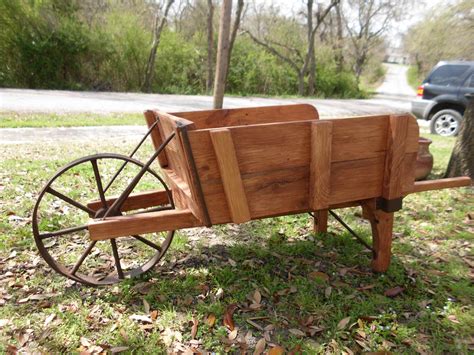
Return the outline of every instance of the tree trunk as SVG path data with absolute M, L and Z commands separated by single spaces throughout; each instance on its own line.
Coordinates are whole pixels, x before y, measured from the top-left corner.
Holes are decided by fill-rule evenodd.
M 300 96 L 304 96 L 305 92 L 305 72 L 301 70 L 298 74 L 298 95 Z
M 314 48 L 311 54 L 309 67 L 308 88 L 308 95 L 310 96 L 314 96 L 315 94 L 316 70 L 316 60 Z
M 244 6 L 244 0 L 238 0 L 237 6 L 236 15 L 232 29 L 229 46 L 229 51 L 227 63 L 226 78 L 225 76 L 226 83 L 227 81 L 228 73 L 230 66 L 230 62 L 233 48 L 237 35 L 240 25 L 243 10 Z
M 340 3 L 336 5 L 336 11 L 337 33 L 337 39 L 335 61 L 336 59 L 337 68 L 338 72 L 342 72 L 344 65 L 343 43 L 343 36 L 342 17 L 340 7 Z
M 168 0 L 166 4 L 165 10 L 163 16 L 160 20 L 158 11 L 156 14 L 154 22 L 153 39 L 151 48 L 145 71 L 145 76 L 144 81 L 142 87 L 142 91 L 150 93 L 151 91 L 155 69 L 156 54 L 159 46 L 162 31 L 166 23 L 167 18 L 169 10 L 174 1 L 175 0 Z
M 221 11 L 218 47 L 216 71 L 214 85 L 214 103 L 213 105 L 214 109 L 222 109 L 225 90 L 227 67 L 229 52 L 229 43 L 232 4 L 232 0 L 223 0 Z
M 214 65 L 213 60 L 214 54 L 213 47 L 214 49 L 213 40 L 214 35 L 213 30 L 213 19 L 214 9 L 213 0 L 208 0 L 208 5 L 207 28 L 207 73 L 206 88 L 206 92 L 209 93 L 212 91 L 213 69 Z
M 309 66 L 308 89 L 308 95 L 310 96 L 314 95 L 315 77 L 315 63 L 314 40 L 314 36 L 312 35 L 313 29 L 313 0 L 307 0 L 307 36 L 309 56 L 309 63 L 308 68 Z M 313 42 L 312 47 L 309 43 Z
M 473 179 L 474 179 L 474 98 L 471 98 L 462 120 L 461 127 L 452 152 L 445 175 L 445 177 L 453 177 L 466 175 Z

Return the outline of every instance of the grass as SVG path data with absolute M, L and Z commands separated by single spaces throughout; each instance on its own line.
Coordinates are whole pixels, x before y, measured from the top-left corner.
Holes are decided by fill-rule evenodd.
M 100 352 L 153 353 L 178 352 L 191 348 L 211 351 L 216 353 L 250 351 L 265 337 L 267 350 L 278 345 L 287 352 L 318 353 L 340 353 L 382 351 L 397 353 L 469 353 L 473 346 L 474 313 L 472 308 L 474 289 L 472 282 L 473 196 L 471 188 L 427 192 L 408 196 L 404 201 L 404 209 L 396 214 L 392 265 L 386 274 L 376 275 L 370 272 L 370 254 L 332 220 L 329 234 L 314 236 L 308 215 L 287 216 L 250 222 L 242 225 L 228 225 L 180 232 L 167 254 L 165 263 L 139 279 L 127 280 L 115 286 L 94 288 L 75 284 L 52 271 L 38 255 L 31 233 L 31 214 L 37 193 L 58 167 L 81 156 L 99 151 L 129 152 L 132 145 L 127 142 L 105 142 L 83 144 L 4 145 L 0 154 L 0 267 L 3 271 L 0 277 L 0 352 L 16 351 L 54 353 Z M 452 138 L 426 135 L 434 141 L 430 149 L 435 155 L 434 177 L 442 175 L 454 142 Z M 358 209 L 348 209 L 338 212 L 365 240 L 370 240 L 369 225 L 362 219 Z M 401 286 L 404 290 L 394 298 L 385 296 L 385 291 Z M 229 332 L 223 319 L 232 319 L 237 331 Z M 230 305 L 238 306 L 232 316 Z M 77 189 L 83 191 L 83 184 L 75 184 Z
M 63 127 L 86 126 L 121 125 L 144 125 L 144 119 L 142 114 L 125 114 L 127 113 L 113 114 L 71 113 L 60 114 L 50 113 L 28 113 L 6 112 L 0 112 L 0 128 L 44 127 Z

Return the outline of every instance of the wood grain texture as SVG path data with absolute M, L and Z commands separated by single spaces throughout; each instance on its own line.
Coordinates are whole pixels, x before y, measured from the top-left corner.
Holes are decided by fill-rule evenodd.
M 126 199 L 122 206 L 120 210 L 122 212 L 137 210 L 137 209 L 153 207 L 167 204 L 169 203 L 168 196 L 166 190 L 159 190 L 155 191 L 149 191 L 132 194 Z M 101 200 L 96 200 L 88 203 L 87 206 L 93 210 L 96 211 L 103 207 Z M 106 203 L 110 207 L 117 198 L 117 197 L 106 198 Z
M 160 131 L 159 124 L 153 129 L 154 130 L 150 133 L 153 145 L 156 150 L 163 143 L 163 139 Z M 154 111 L 148 110 L 144 112 L 144 116 L 148 127 L 149 128 L 157 121 L 157 117 Z M 168 162 L 165 151 L 158 156 L 158 160 L 161 167 L 168 167 Z
M 314 120 L 319 118 L 319 114 L 314 106 L 306 104 L 297 104 L 293 105 L 286 105 L 230 109 L 208 110 L 188 112 L 179 112 L 171 114 L 192 121 L 196 125 L 196 129 L 202 129 L 246 125 L 307 120 Z
M 310 208 L 314 211 L 318 210 L 327 209 L 329 204 L 330 190 L 331 165 L 332 137 L 332 133 L 333 123 L 329 121 L 320 121 L 318 122 L 313 122 L 311 126 L 311 141 L 310 145 L 311 149 L 310 166 L 309 199 Z
M 434 180 L 416 181 L 412 190 L 411 193 L 421 192 L 449 188 L 464 187 L 471 186 L 472 181 L 469 177 L 465 176 L 463 177 L 449 178 Z
M 314 212 L 314 222 L 313 229 L 315 233 L 327 233 L 328 219 L 328 210 L 326 209 L 324 210 L 319 210 Z
M 114 217 L 109 217 L 104 220 L 94 220 L 89 223 L 88 227 L 91 240 L 104 240 L 119 237 L 165 231 L 202 226 L 202 224 L 193 214 L 190 210 L 165 210 L 167 211 L 152 212 L 134 215 Z
M 231 133 L 229 129 L 218 129 L 210 132 L 211 141 L 213 145 L 224 190 L 231 217 L 234 223 L 242 223 L 250 220 L 251 218 L 245 191 L 240 173 L 239 167 L 233 142 Z
M 232 136 L 240 172 L 252 219 L 311 210 L 309 202 L 311 149 L 311 125 L 316 121 L 297 121 L 247 126 L 228 127 Z M 332 132 L 329 204 L 340 204 L 382 196 L 388 135 L 389 115 L 379 115 L 355 118 L 327 120 L 333 124 Z M 225 193 L 220 176 L 219 168 L 210 136 L 211 129 L 190 131 L 189 137 L 209 213 L 212 223 L 226 223 L 232 220 L 225 198 Z M 414 135 L 406 141 L 406 155 L 411 159 L 403 161 L 409 171 L 413 166 L 413 154 L 410 150 L 417 151 L 417 137 Z M 403 186 L 410 187 L 411 181 L 407 177 Z M 416 129 L 416 121 L 409 120 L 409 125 L 414 124 Z
M 395 199 L 403 195 L 404 165 L 404 160 L 406 152 L 406 147 L 409 124 L 409 116 L 403 115 L 391 115 L 389 121 L 386 160 L 384 172 L 384 178 L 382 195 L 386 200 Z
M 165 149 L 168 161 L 168 169 L 163 169 L 167 177 L 166 182 L 174 186 L 173 191 L 173 196 L 179 197 L 177 207 L 183 209 L 190 209 L 198 219 L 199 219 L 205 224 L 209 226 L 204 199 L 199 197 L 200 191 L 197 179 L 197 174 L 192 174 L 191 159 L 183 144 L 184 136 L 183 138 L 184 131 L 194 130 L 194 126 L 193 122 L 159 111 L 154 111 L 159 120 L 160 131 L 164 139 L 174 132 L 176 135 L 170 142 Z

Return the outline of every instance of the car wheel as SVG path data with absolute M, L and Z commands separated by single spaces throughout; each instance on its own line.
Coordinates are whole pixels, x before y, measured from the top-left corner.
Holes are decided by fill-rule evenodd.
M 460 127 L 462 116 L 458 111 L 450 109 L 445 109 L 438 112 L 431 118 L 430 129 L 432 134 L 437 134 L 443 136 L 454 136 L 458 134 Z

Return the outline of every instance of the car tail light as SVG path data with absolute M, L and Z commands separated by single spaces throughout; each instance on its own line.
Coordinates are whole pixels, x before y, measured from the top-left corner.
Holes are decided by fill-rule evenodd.
M 421 85 L 417 88 L 417 95 L 418 97 L 422 97 L 424 92 L 424 87 L 425 86 Z

